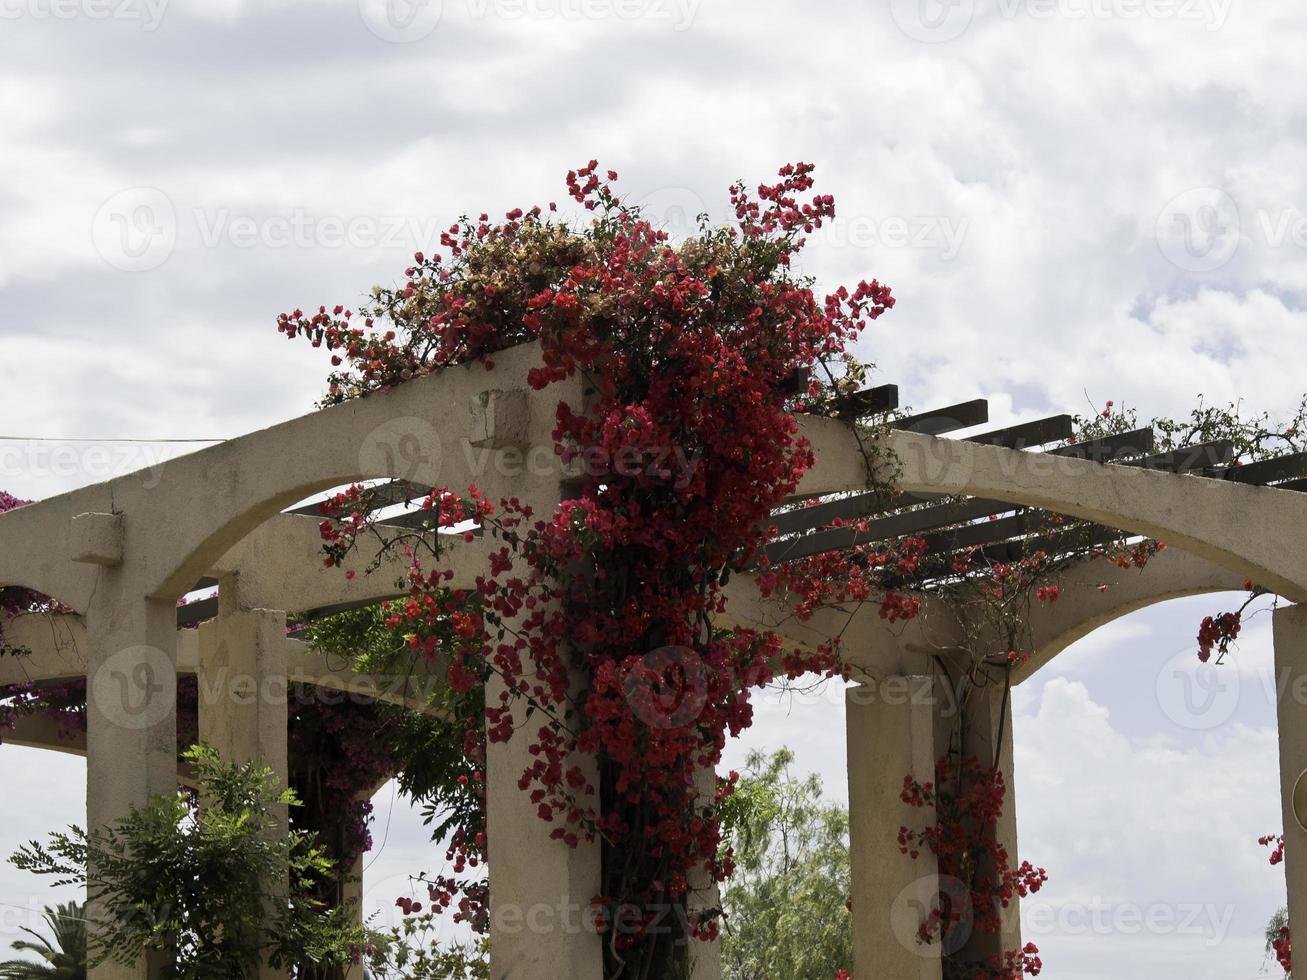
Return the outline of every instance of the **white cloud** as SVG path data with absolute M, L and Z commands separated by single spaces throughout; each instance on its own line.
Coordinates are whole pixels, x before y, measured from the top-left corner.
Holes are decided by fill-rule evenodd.
M 971 25 L 945 45 L 916 42 L 893 19 L 916 2 L 726 0 L 690 4 L 690 26 L 601 15 L 583 23 L 506 15 L 475 0 L 446 0 L 434 30 L 413 44 L 387 44 L 368 29 L 356 2 L 173 2 L 152 31 L 139 22 L 23 17 L 5 20 L 6 64 L 0 76 L 0 311 L 0 434 L 74 436 L 233 435 L 307 411 L 320 390 L 325 362 L 274 333 L 274 315 L 297 305 L 356 301 L 374 281 L 393 281 L 423 234 L 408 229 L 394 245 L 269 242 L 268 224 L 298 214 L 350 223 L 399 216 L 418 223 L 562 198 L 565 169 L 593 156 L 623 172 L 625 192 L 667 208 L 698 201 L 723 218 L 731 179 L 764 180 L 787 159 L 815 159 L 821 188 L 838 196 L 840 223 L 815 239 L 804 266 L 825 286 L 873 275 L 894 286 L 900 306 L 868 333 L 862 349 L 919 409 L 986 394 L 996 422 L 1116 398 L 1148 415 L 1185 413 L 1198 393 L 1282 412 L 1295 403 L 1307 376 L 1307 245 L 1294 236 L 1307 201 L 1302 59 L 1307 22 L 1285 4 L 1183 3 L 1208 19 L 1127 15 L 1137 4 L 1060 2 L 1050 18 L 1033 1 L 962 0 Z M 1188 638 L 1162 640 L 1167 613 L 1151 611 L 1095 634 L 1065 654 L 1055 672 L 1017 690 L 1023 825 L 1055 873 L 1052 895 L 1139 894 L 1161 887 L 1241 894 L 1236 972 L 1251 954 L 1261 856 L 1246 838 L 1274 828 L 1273 740 L 1244 714 L 1204 736 L 1156 721 L 1155 672 Z M 156 269 L 124 273 L 102 260 L 91 232 L 97 211 L 118 192 L 158 187 L 176 210 L 176 247 Z M 1212 976 L 1218 970 L 1182 942 L 1117 938 L 1055 941 L 1047 976 Z M 786 710 L 761 705 L 749 745 L 791 745 L 843 795 L 843 708 L 838 700 Z M 0 471 L 0 487 L 41 498 L 95 478 L 93 465 L 43 469 L 32 460 Z M 1251 625 L 1236 669 L 1243 700 L 1264 698 L 1268 646 Z M 65 822 L 81 802 L 59 788 L 24 833 Z M 0 785 L 30 787 L 30 753 L 0 751 Z M 204 230 L 241 217 L 263 230 L 248 247 Z M 1191 213 L 1167 211 L 1196 187 L 1203 202 L 1226 195 L 1233 210 Z M 1150 665 L 1142 680 L 1123 669 L 1134 657 Z M 1195 246 L 1205 272 L 1172 246 Z M 922 234 L 896 244 L 894 222 Z
M 1045 684 L 1038 703 L 1014 716 L 1021 857 L 1048 868 L 1051 882 L 1025 906 L 1026 937 L 1039 944 L 1055 978 L 1116 976 L 1189 978 L 1200 962 L 1202 976 L 1238 978 L 1254 976 L 1262 963 L 1262 930 L 1272 911 L 1283 903 L 1283 871 L 1269 867 L 1257 837 L 1280 828 L 1276 731 L 1231 723 L 1190 746 L 1180 746 L 1169 736 L 1128 737 L 1113 728 L 1111 714 L 1081 682 L 1056 677 Z

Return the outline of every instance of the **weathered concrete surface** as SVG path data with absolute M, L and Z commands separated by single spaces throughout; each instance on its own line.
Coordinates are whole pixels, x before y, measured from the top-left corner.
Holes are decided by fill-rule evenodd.
M 1307 769 L 1307 606 L 1298 605 L 1276 609 L 1273 617 L 1278 716 L 1280 777 L 1285 855 L 1284 863 L 1290 920 L 1296 911 L 1299 922 L 1307 921 L 1307 834 L 1294 811 L 1293 792 L 1298 779 Z
M 270 770 L 279 790 L 289 786 L 286 639 L 286 613 L 263 610 L 241 610 L 231 601 L 224 603 L 217 618 L 199 627 L 200 660 L 198 673 L 199 689 L 221 692 L 219 697 L 199 697 L 199 737 L 215 749 L 221 759 L 229 763 L 254 763 Z M 263 882 L 265 906 L 270 921 L 275 921 L 289 898 L 289 867 L 272 880 Z M 274 826 L 268 836 L 283 840 L 289 832 L 288 807 L 280 805 L 273 808 Z M 287 980 L 289 972 L 263 963 L 257 971 L 258 980 Z M 229 583 L 228 593 L 236 591 L 234 583 Z
M 933 906 L 940 887 L 934 854 L 923 851 L 916 860 L 899 852 L 898 833 L 900 826 L 923 827 L 928 811 L 911 808 L 900 800 L 905 775 L 911 773 L 922 782 L 934 780 L 934 762 L 940 753 L 935 734 L 935 719 L 939 703 L 931 676 L 908 677 L 904 697 L 885 698 L 883 688 L 852 687 L 846 694 L 854 963 L 854 976 L 903 980 L 939 980 L 942 974 L 939 944 L 921 945 L 915 940 L 916 929 Z
M 903 490 L 968 495 L 1042 508 L 1144 535 L 1195 554 L 1294 601 L 1307 601 L 1307 552 L 1285 529 L 1307 527 L 1307 494 L 1005 448 L 906 432 L 893 432 L 880 445 L 894 454 L 900 468 L 897 481 Z M 830 419 L 801 418 L 801 431 L 812 442 L 818 461 L 799 486 L 800 494 L 865 490 L 867 467 L 854 432 L 846 425 Z

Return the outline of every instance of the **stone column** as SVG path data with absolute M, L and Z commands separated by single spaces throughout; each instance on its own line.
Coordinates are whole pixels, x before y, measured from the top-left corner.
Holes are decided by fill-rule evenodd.
M 598 841 L 571 848 L 549 837 L 554 825 L 540 819 L 535 806 L 517 784 L 522 774 L 535 760 L 528 748 L 545 721 L 538 712 L 528 717 L 520 700 L 513 708 L 517 729 L 508 743 L 490 743 L 486 768 L 488 856 L 491 908 L 491 980 L 602 980 L 602 948 L 588 912 L 591 899 L 601 891 L 601 849 Z M 502 685 L 496 675 L 487 686 L 487 704 L 498 706 Z M 579 758 L 574 761 L 586 772 L 593 785 L 599 785 L 594 759 Z
M 1278 722 L 1283 828 L 1285 839 L 1285 873 L 1290 926 L 1301 932 L 1307 929 L 1307 869 L 1307 835 L 1296 818 L 1293 796 L 1298 780 L 1307 769 L 1307 604 L 1277 608 L 1273 616 L 1276 680 L 1278 695 Z M 1307 778 L 1303 778 L 1299 804 L 1301 810 L 1307 802 Z
M 176 686 L 176 609 L 173 601 L 146 598 L 142 587 L 120 566 L 103 569 L 87 615 L 89 642 L 87 673 L 87 822 L 89 830 L 109 826 L 136 808 L 146 806 L 153 797 L 178 792 L 175 706 Z M 89 969 L 90 980 L 152 980 L 160 975 L 162 963 L 154 956 L 128 965 L 108 961 Z M 93 902 L 87 914 L 94 923 L 100 913 Z M 94 880 L 95 866 L 88 870 Z
M 936 751 L 935 720 L 937 700 L 931 676 L 889 678 L 876 685 L 857 685 L 846 693 L 854 977 L 880 980 L 940 980 L 942 973 L 939 942 L 924 945 L 915 941 L 918 927 L 935 904 L 940 886 L 934 854 L 923 851 L 916 860 L 899 852 L 899 827 L 922 828 L 930 812 L 908 806 L 900 799 L 905 775 L 911 773 L 919 782 L 933 782 Z
M 227 578 L 220 587 L 220 610 L 218 618 L 200 626 L 199 695 L 199 737 L 213 746 L 224 763 L 254 762 L 272 770 L 278 788 L 288 784 L 288 757 L 286 650 L 286 613 L 277 611 L 237 609 L 235 578 Z M 277 905 L 286 901 L 288 881 L 284 874 L 280 880 L 266 882 L 270 919 L 280 914 Z M 284 837 L 289 831 L 287 809 L 283 806 L 275 809 L 277 821 L 273 833 Z M 264 964 L 258 974 L 259 980 L 284 980 L 289 974 Z
M 691 939 L 690 943 L 691 971 L 689 980 L 722 980 L 721 944 L 719 940 L 708 942 Z M 720 887 L 710 874 L 700 868 L 693 871 L 688 877 L 691 888 L 689 899 L 690 910 L 720 908 L 721 902 Z M 701 768 L 696 775 L 696 784 L 701 797 L 711 801 L 716 794 L 717 774 L 713 768 Z
M 487 746 L 486 789 L 492 980 L 602 980 L 602 946 L 588 908 L 601 889 L 602 850 L 599 840 L 572 848 L 549 838 L 554 825 L 541 820 L 527 793 L 518 788 L 519 777 L 537 760 L 528 749 L 547 719 L 517 698 L 512 704 L 514 732 L 509 741 Z M 467 442 L 471 449 L 492 451 L 482 463 L 502 474 L 521 474 L 513 483 L 513 495 L 534 512 L 534 520 L 548 521 L 564 495 L 566 478 L 551 447 L 554 412 L 534 413 L 530 393 L 523 390 L 485 390 L 471 400 L 472 428 Z M 499 708 L 504 685 L 497 674 L 486 685 L 486 705 Z M 580 756 L 571 762 L 581 768 L 593 786 L 599 784 L 594 758 Z M 581 379 L 577 377 L 564 397 L 579 411 L 584 400 Z M 519 566 L 514 573 L 526 575 L 526 568 Z
M 966 706 L 966 742 L 963 748 L 963 756 L 974 756 L 982 767 L 996 766 L 1003 775 L 1006 791 L 1003 810 L 994 829 L 997 841 L 1007 851 L 1009 867 L 1019 866 L 1013 752 L 1011 695 L 1001 682 L 995 682 L 984 688 L 974 690 Z M 999 910 L 1001 924 L 999 933 L 989 934 L 973 931 L 960 954 L 965 960 L 983 960 L 1022 947 L 1019 897 L 1014 897 L 1008 908 Z

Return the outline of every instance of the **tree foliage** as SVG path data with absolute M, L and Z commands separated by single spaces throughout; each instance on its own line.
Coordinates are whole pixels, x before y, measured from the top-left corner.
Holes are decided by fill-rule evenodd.
M 785 748 L 770 755 L 752 752 L 735 791 L 725 805 L 724 828 L 726 844 L 734 852 L 735 872 L 722 896 L 728 922 L 722 938 L 724 974 L 728 980 L 760 980 L 783 977 L 787 980 L 831 980 L 839 970 L 852 968 L 852 943 L 847 809 L 823 798 L 821 780 L 815 773 L 800 779 L 792 770 L 794 754 Z
M 48 938 L 26 927 L 20 930 L 35 940 L 18 940 L 11 945 L 14 952 L 35 954 L 40 960 L 12 959 L 0 963 L 0 980 L 87 980 L 87 939 L 84 907 L 78 903 L 65 903 L 44 909 L 44 918 L 52 937 Z
M 90 904 L 101 909 L 100 923 L 91 933 L 92 965 L 107 961 L 130 963 L 149 953 L 162 957 L 162 976 L 171 980 L 245 980 L 265 961 L 277 968 L 306 962 L 328 964 L 348 963 L 362 943 L 362 931 L 350 924 L 350 909 L 324 909 L 307 897 L 316 883 L 331 872 L 331 862 L 302 834 L 281 832 L 276 808 L 297 804 L 292 792 L 278 788 L 272 771 L 254 764 L 223 764 L 209 746 L 195 746 L 184 755 L 198 779 L 199 797 L 185 792 L 155 798 L 109 827 L 89 835 L 78 827 L 23 846 L 9 860 L 21 869 L 56 878 L 56 884 L 85 884 Z M 289 892 L 280 898 L 271 893 L 271 883 L 287 879 Z

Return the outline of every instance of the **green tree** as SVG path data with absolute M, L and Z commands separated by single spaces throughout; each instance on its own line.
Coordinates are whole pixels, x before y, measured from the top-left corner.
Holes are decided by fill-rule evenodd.
M 727 980 L 760 980 L 783 977 L 787 980 L 831 980 L 838 970 L 852 968 L 852 943 L 847 809 L 823 798 L 821 780 L 814 774 L 801 779 L 792 773 L 793 753 L 783 749 L 769 756 L 752 752 L 724 815 L 725 846 L 732 847 L 737 870 L 722 894 L 727 920 L 723 936 L 724 973 Z
M 1265 930 L 1265 947 L 1268 960 L 1275 959 L 1285 970 L 1285 980 L 1291 980 L 1292 974 L 1287 964 L 1289 955 L 1288 911 L 1285 907 L 1278 910 L 1272 917 Z
M 57 884 L 87 884 L 89 901 L 103 909 L 106 925 L 93 931 L 94 963 L 109 961 L 128 963 L 149 952 L 161 955 L 166 980 L 246 980 L 265 958 L 273 966 L 348 963 L 363 941 L 363 930 L 350 924 L 351 909 L 327 909 L 311 898 L 315 885 L 332 872 L 331 861 L 301 833 L 280 834 L 276 808 L 297 803 L 291 791 L 279 789 L 271 771 L 253 764 L 226 765 L 206 746 L 197 746 L 184 755 L 197 777 L 201 806 L 187 792 L 159 797 L 111 826 L 89 835 L 77 827 L 52 835 L 47 845 L 31 841 L 10 858 L 18 868 L 57 878 Z M 268 892 L 267 883 L 278 879 L 289 869 L 289 893 L 279 900 Z M 88 883 L 88 864 L 96 871 Z
M 77 903 L 66 903 L 53 908 L 45 907 L 44 917 L 53 938 L 48 939 L 32 930 L 22 929 L 36 941 L 18 940 L 11 945 L 14 952 L 35 954 L 41 961 L 21 960 L 0 961 L 0 980 L 85 980 L 87 973 L 87 946 L 84 907 Z

